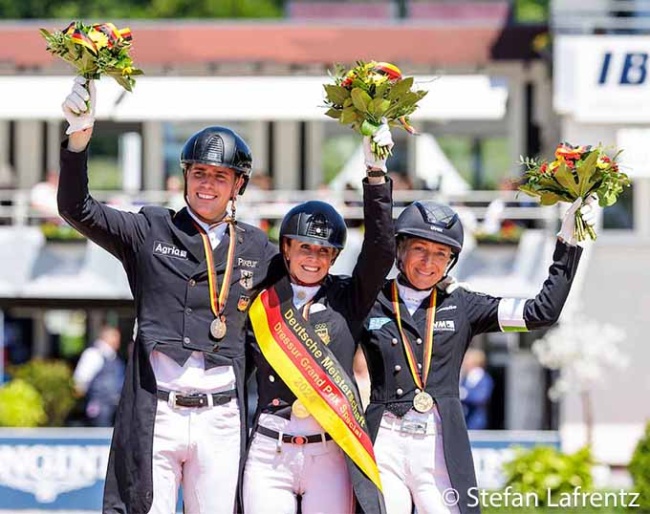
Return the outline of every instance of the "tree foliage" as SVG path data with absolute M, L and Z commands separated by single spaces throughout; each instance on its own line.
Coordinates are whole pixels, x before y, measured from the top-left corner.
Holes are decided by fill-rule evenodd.
M 12 0 L 0 0 L 0 19 L 84 19 L 105 20 L 130 19 L 183 19 L 246 18 L 278 18 L 283 16 L 282 0 L 62 0 L 23 0 L 19 2 Z

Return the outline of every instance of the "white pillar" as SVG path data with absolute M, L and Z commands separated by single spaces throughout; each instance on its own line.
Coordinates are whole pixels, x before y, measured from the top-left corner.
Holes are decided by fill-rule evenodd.
M 142 125 L 143 157 L 143 170 L 142 185 L 144 190 L 161 190 L 165 189 L 165 170 L 164 147 L 162 123 L 158 121 L 144 121 Z
M 10 125 L 8 121 L 0 121 L 0 188 L 12 187 L 15 185 L 16 177 L 12 170 L 10 160 L 9 162 L 10 154 Z
M 526 148 L 527 144 L 526 131 L 525 81 L 523 77 L 519 74 L 513 74 L 508 77 L 508 135 L 510 143 L 510 159 L 511 165 L 513 170 L 521 155 L 526 155 Z
M 273 144 L 274 174 L 274 183 L 276 188 L 285 190 L 298 189 L 300 185 L 300 179 L 299 174 L 300 158 L 299 147 L 300 141 L 299 122 L 293 121 L 277 121 L 275 127 Z
M 15 145 L 14 149 L 16 174 L 19 188 L 28 189 L 41 180 L 43 175 L 43 144 L 42 121 L 22 120 L 16 122 L 15 126 L 16 130 Z
M 324 142 L 324 122 L 320 121 L 307 121 L 306 126 L 306 189 L 313 190 L 317 190 L 324 180 L 323 171 L 323 165 L 322 150 Z
M 253 173 L 259 173 L 268 174 L 270 165 L 269 160 L 269 155 L 268 134 L 269 126 L 268 122 L 262 121 L 250 121 L 247 126 L 245 139 L 251 150 L 253 157 Z
M 58 170 L 60 165 L 59 162 L 60 156 L 61 134 L 61 122 L 57 120 L 51 120 L 47 122 L 46 129 L 46 170 Z

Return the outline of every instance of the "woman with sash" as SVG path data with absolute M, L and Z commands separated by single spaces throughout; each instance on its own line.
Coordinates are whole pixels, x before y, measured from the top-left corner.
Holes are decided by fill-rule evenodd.
M 385 161 L 376 161 L 370 150 L 371 138 L 365 137 L 364 146 L 368 171 L 363 183 L 365 233 L 361 252 L 351 277 L 329 275 L 329 270 L 345 246 L 347 230 L 343 218 L 331 205 L 320 201 L 310 201 L 292 208 L 284 218 L 280 230 L 280 247 L 285 273 L 263 290 L 252 304 L 249 316 L 255 336 L 251 360 L 257 367 L 258 403 L 243 479 L 243 506 L 246 514 L 294 514 L 299 510 L 304 514 L 326 513 L 339 514 L 358 512 L 373 514 L 385 512 L 379 475 L 353 371 L 353 361 L 364 319 L 369 312 L 394 260 L 391 181 L 385 177 Z M 383 125 L 373 138 L 378 145 L 392 147 L 392 139 L 387 125 Z
M 456 262 L 463 246 L 463 228 L 457 213 L 448 206 L 430 201 L 417 201 L 406 208 L 395 222 L 398 276 L 386 282 L 365 324 L 362 345 L 368 365 L 371 382 L 370 402 L 366 412 L 384 491 L 387 514 L 411 514 L 414 505 L 418 514 L 463 513 L 480 513 L 471 449 L 459 394 L 459 375 L 463 357 L 473 336 L 482 333 L 500 331 L 527 331 L 549 326 L 557 321 L 570 290 L 582 249 L 577 246 L 573 236 L 576 211 L 579 207 L 586 223 L 593 224 L 595 217 L 590 199 L 582 206 L 576 201 L 565 215 L 547 278 L 535 299 L 498 298 L 460 288 L 447 275 Z

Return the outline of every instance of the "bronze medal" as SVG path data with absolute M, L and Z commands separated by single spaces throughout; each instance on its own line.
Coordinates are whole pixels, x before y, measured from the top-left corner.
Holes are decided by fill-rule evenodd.
M 310 413 L 304 405 L 300 400 L 295 400 L 292 405 L 292 412 L 297 418 L 302 419 L 309 417 Z
M 413 401 L 413 405 L 416 411 L 421 413 L 425 413 L 431 410 L 434 405 L 434 401 L 432 397 L 429 393 L 423 391 L 415 395 Z
M 210 332 L 213 337 L 218 340 L 222 339 L 225 337 L 227 329 L 225 319 L 221 318 L 215 318 L 210 325 Z

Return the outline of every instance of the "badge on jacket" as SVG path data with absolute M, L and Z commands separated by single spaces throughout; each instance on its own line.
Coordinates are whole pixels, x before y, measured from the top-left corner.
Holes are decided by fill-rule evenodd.
M 240 278 L 239 282 L 241 286 L 245 289 L 249 290 L 253 288 L 254 281 L 253 280 L 254 276 L 252 271 L 246 270 L 241 270 Z
M 245 295 L 241 295 L 239 298 L 237 305 L 237 309 L 241 312 L 242 312 L 246 311 L 249 305 L 250 301 L 250 296 Z
M 382 328 L 383 326 L 391 321 L 390 318 L 386 317 L 372 317 L 374 318 L 370 318 L 369 323 L 368 329 L 371 330 L 378 330 Z
M 326 323 L 319 323 L 314 326 L 314 329 L 317 334 L 321 339 L 326 346 L 330 343 L 330 336 L 328 331 L 328 327 Z

